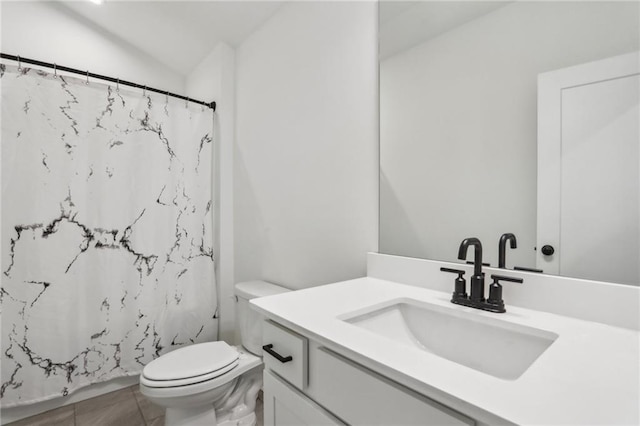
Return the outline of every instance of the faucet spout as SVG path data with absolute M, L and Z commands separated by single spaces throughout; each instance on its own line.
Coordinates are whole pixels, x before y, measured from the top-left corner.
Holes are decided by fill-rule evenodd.
M 458 257 L 459 260 L 466 260 L 468 250 L 469 246 L 474 246 L 475 249 L 474 254 L 474 275 L 481 276 L 482 272 L 482 244 L 478 238 L 473 237 L 471 238 L 467 238 L 462 241 L 459 248 Z
M 484 277 L 482 271 L 482 244 L 478 238 L 473 237 L 462 240 L 459 248 L 458 259 L 465 260 L 469 246 L 474 246 L 474 274 L 471 278 L 471 289 L 469 297 L 470 301 L 477 303 L 485 301 L 484 294 Z
M 506 244 L 508 240 L 510 243 L 510 247 L 513 249 L 517 248 L 517 243 L 515 235 L 512 233 L 505 233 L 500 237 L 499 244 L 499 255 L 498 268 L 506 268 Z

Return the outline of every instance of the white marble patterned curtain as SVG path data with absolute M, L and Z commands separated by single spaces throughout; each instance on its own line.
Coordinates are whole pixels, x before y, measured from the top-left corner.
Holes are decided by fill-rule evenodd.
M 67 77 L 56 76 L 38 70 L 0 65 L 2 172 L 2 287 L 0 291 L 2 320 L 0 405 L 4 408 L 64 396 L 84 386 L 118 377 L 138 374 L 146 363 L 176 346 L 217 339 L 217 299 L 215 287 L 212 230 L 212 148 L 213 114 L 210 109 L 163 96 Z

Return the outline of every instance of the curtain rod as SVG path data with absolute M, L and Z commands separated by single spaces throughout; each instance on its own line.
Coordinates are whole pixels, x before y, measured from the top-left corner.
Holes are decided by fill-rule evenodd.
M 68 67 L 13 55 L 2 53 L 0 53 L 0 58 L 16 61 L 20 64 L 23 63 L 29 64 L 82 75 L 84 76 L 107 81 L 120 85 L 124 85 L 173 97 L 209 107 L 214 111 L 216 110 L 216 102 L 214 101 L 208 103 L 202 101 L 196 100 L 180 95 L 131 82 L 97 74 Z

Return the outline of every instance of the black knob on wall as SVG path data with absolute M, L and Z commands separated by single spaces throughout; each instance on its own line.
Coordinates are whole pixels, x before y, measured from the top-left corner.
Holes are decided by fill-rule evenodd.
M 555 250 L 553 246 L 549 245 L 544 245 L 541 250 L 542 254 L 546 256 L 549 256 L 554 254 L 555 252 Z

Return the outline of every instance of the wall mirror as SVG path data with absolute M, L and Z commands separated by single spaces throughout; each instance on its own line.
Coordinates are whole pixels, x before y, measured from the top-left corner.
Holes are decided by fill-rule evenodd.
M 499 237 L 510 232 L 517 237 L 517 249 L 506 248 L 506 268 L 535 268 L 553 274 L 636 285 L 640 279 L 640 199 L 638 112 L 639 82 L 637 52 L 640 48 L 640 11 L 638 2 L 556 1 L 465 1 L 381 1 L 379 13 L 380 51 L 380 210 L 379 249 L 381 253 L 457 262 L 458 244 L 466 237 L 478 237 L 483 243 L 485 261 L 497 267 Z M 622 63 L 626 64 L 618 74 L 605 74 Z M 543 255 L 542 246 L 553 247 L 553 255 Z

